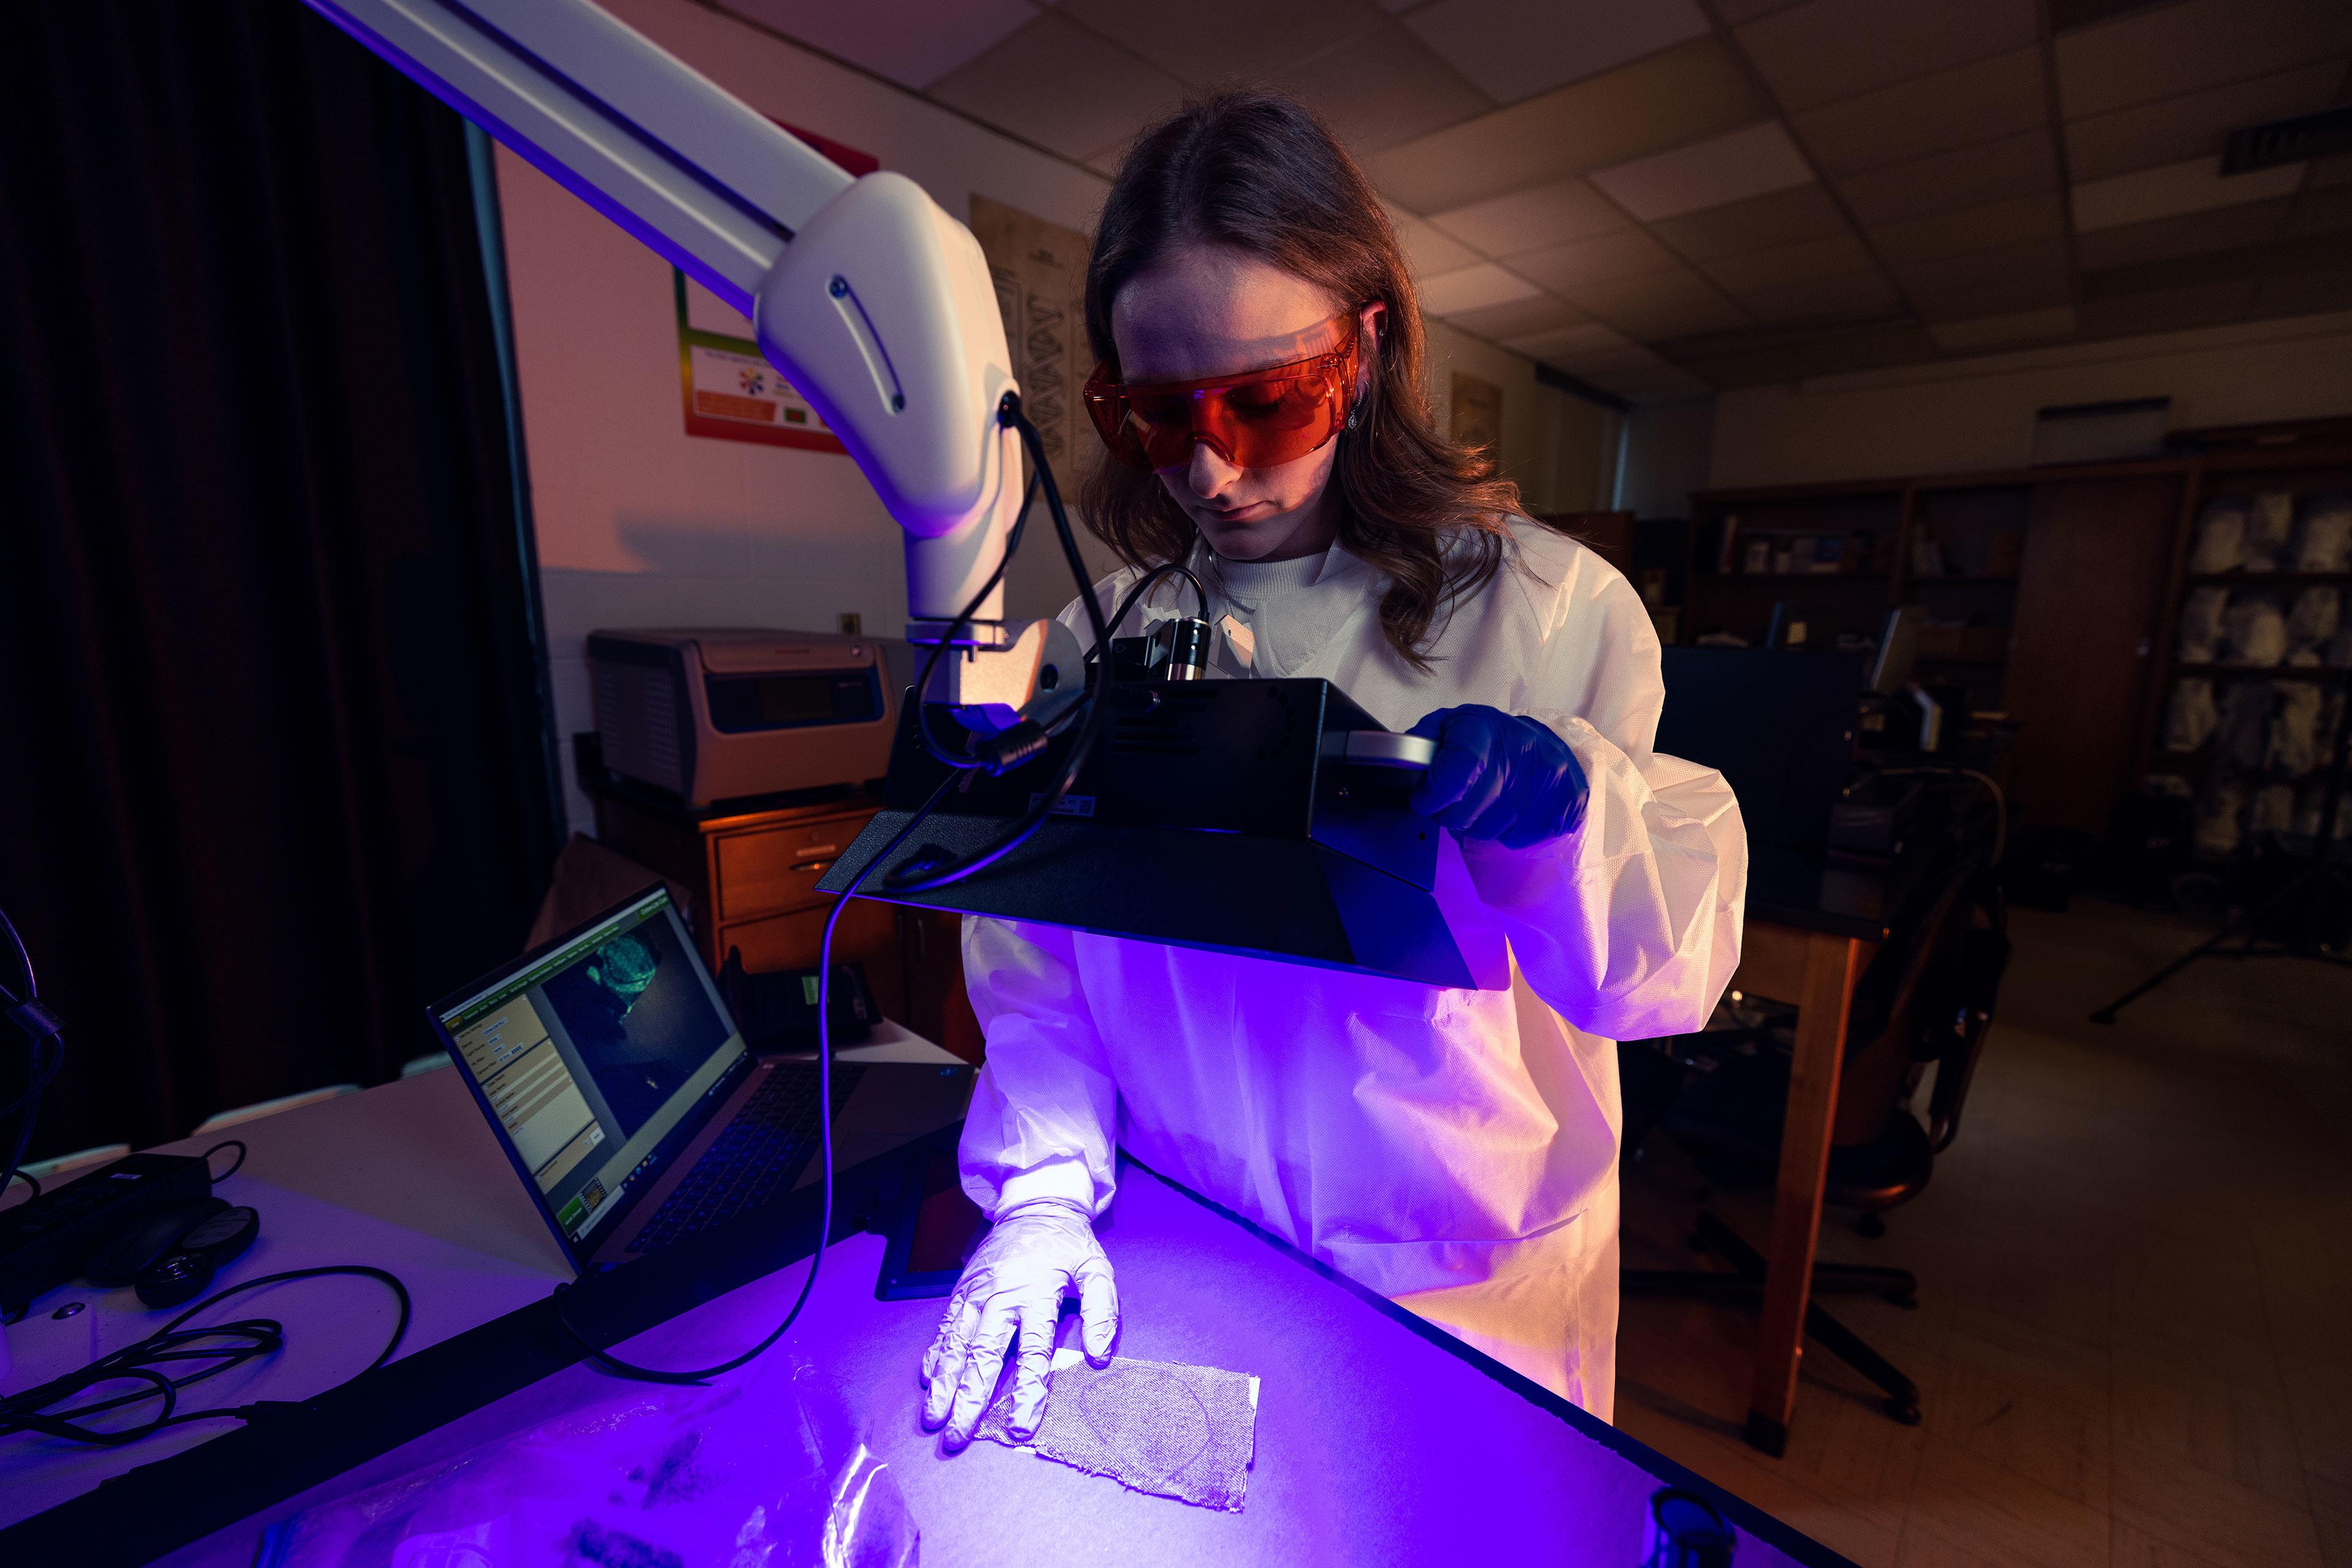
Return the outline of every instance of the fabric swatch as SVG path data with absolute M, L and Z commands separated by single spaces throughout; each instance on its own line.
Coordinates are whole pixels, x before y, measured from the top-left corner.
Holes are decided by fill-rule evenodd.
M 1010 1447 L 1032 1448 L 1041 1456 L 1085 1472 L 1108 1477 L 1135 1490 L 1227 1511 L 1242 1511 L 1254 1453 L 1258 1378 L 1214 1368 L 1121 1358 L 1097 1369 L 1076 1349 L 1062 1349 L 1052 1362 L 1047 1406 L 1034 1437 L 1026 1444 L 1016 1441 L 1007 1428 L 1013 1401 L 1011 1378 L 979 1423 L 973 1435 Z

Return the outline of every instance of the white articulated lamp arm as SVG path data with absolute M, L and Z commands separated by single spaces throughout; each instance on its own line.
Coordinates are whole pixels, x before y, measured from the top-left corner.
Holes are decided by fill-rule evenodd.
M 842 440 L 908 538 L 909 617 L 917 624 L 952 621 L 994 570 L 1020 501 L 1020 438 L 997 417 L 1003 394 L 1017 390 L 985 260 L 971 234 L 906 177 L 883 172 L 856 179 L 588 0 L 308 0 L 314 9 L 755 320 L 761 350 Z M 1001 621 L 1002 585 L 979 607 L 978 622 Z M 987 626 L 976 639 L 984 645 L 1013 641 L 1014 629 Z

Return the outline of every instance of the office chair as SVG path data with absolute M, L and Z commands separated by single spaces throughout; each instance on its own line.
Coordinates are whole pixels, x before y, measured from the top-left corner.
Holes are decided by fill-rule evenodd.
M 1881 1214 L 1917 1197 L 1931 1178 L 1935 1157 L 1955 1139 L 2006 960 L 2005 911 L 1994 870 L 1980 854 L 1960 853 L 1928 880 L 1913 910 L 1857 985 L 1850 1019 L 1824 1195 L 1826 1206 L 1860 1213 L 1864 1235 L 1883 1235 Z M 1626 1150 L 1630 1157 L 1652 1131 L 1662 1130 L 1685 1151 L 1712 1186 L 1730 1189 L 1769 1186 L 1777 1172 L 1790 1068 L 1780 1021 L 1768 1016 L 1760 1026 L 1620 1046 Z M 1761 1301 L 1766 1260 L 1720 1218 L 1702 1210 L 1691 1244 L 1728 1262 L 1731 1271 L 1626 1270 L 1620 1285 L 1627 1295 L 1671 1295 L 1758 1306 Z M 1888 1414 L 1908 1426 L 1922 1420 L 1917 1385 L 1814 1301 L 1807 1307 L 1806 1333 L 1883 1391 Z M 1813 1267 L 1812 1293 L 1875 1293 L 1901 1306 L 1916 1306 L 1916 1280 L 1909 1270 L 1820 1262 Z M 1917 1084 L 1931 1064 L 1937 1071 L 1924 1126 L 1909 1106 Z M 1717 1059 L 1709 1071 L 1689 1071 L 1660 1045 Z

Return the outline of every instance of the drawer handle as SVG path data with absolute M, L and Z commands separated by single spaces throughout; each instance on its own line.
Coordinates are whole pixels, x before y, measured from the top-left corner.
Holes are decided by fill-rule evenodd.
M 795 862 L 789 869 L 794 873 L 812 872 L 821 872 L 830 866 L 837 857 L 837 852 L 828 857 Z

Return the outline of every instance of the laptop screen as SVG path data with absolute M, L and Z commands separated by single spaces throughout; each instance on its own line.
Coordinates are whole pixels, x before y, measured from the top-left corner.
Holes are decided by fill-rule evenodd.
M 748 1063 L 747 1051 L 665 889 L 656 888 L 435 1012 L 452 1047 L 562 1238 L 579 1258 L 601 1244 L 600 1228 L 620 1218 L 630 1197 L 652 1183 L 734 1082 L 734 1070 Z

